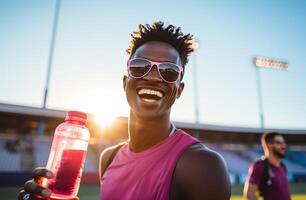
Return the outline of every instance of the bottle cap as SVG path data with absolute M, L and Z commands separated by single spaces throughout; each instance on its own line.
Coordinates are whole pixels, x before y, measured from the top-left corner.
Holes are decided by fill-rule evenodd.
M 76 111 L 69 111 L 66 116 L 65 121 L 75 121 L 85 125 L 87 121 L 87 114 L 82 112 Z

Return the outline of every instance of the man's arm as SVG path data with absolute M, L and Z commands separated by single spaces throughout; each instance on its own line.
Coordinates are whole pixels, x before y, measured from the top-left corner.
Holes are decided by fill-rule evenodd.
M 247 200 L 257 200 L 258 185 L 247 182 L 245 182 L 244 191 L 243 190 L 244 196 Z
M 248 200 L 257 200 L 259 195 L 259 185 L 264 172 L 264 166 L 262 161 L 260 161 L 252 164 L 249 168 L 248 172 L 248 176 L 245 182 L 243 193 L 245 198 Z
M 173 177 L 171 189 L 171 199 L 177 199 L 200 200 L 206 199 L 211 200 L 229 200 L 231 193 L 231 187 L 227 170 L 225 163 L 223 159 L 220 155 L 213 151 L 207 148 L 200 144 L 197 144 L 186 150 L 178 161 L 176 167 Z

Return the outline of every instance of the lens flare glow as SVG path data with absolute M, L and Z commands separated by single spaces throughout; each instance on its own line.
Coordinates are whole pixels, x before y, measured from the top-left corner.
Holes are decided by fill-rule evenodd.
M 103 128 L 105 128 L 111 125 L 115 122 L 116 117 L 115 115 L 111 115 L 108 113 L 103 114 L 101 113 L 94 113 L 93 116 L 94 116 L 94 120 L 95 120 L 97 124 Z

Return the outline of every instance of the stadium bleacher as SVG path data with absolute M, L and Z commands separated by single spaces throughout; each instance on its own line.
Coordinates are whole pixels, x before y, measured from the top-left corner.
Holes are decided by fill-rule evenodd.
M 226 162 L 228 166 L 229 172 L 237 174 L 241 174 L 242 173 L 246 174 L 251 162 L 248 161 L 244 159 L 231 151 L 218 148 L 219 149 L 213 149 L 216 151 L 220 154 L 222 155 Z
M 17 171 L 22 171 L 21 156 L 21 154 L 19 150 L 15 152 L 11 152 L 5 147 L 8 142 L 12 141 L 12 139 L 6 138 L 0 138 L 0 172 Z M 33 167 L 41 166 L 45 166 L 47 162 L 52 142 L 52 138 L 48 138 L 38 137 L 33 140 L 34 150 L 34 154 L 35 166 Z M 88 154 L 86 158 L 84 169 L 85 172 L 97 172 L 98 167 L 96 162 L 93 162 L 90 154 Z
M 32 107 L 3 104 L 0 103 L 0 114 L 1 120 L 0 133 L 0 173 L 13 173 L 18 174 L 17 177 L 21 175 L 17 173 L 28 173 L 27 177 L 31 177 L 30 171 L 38 166 L 46 166 L 47 161 L 52 141 L 52 137 L 56 126 L 64 120 L 65 111 L 36 108 Z M 228 166 L 230 177 L 232 183 L 244 183 L 250 165 L 254 161 L 260 158 L 263 152 L 258 142 L 261 135 L 260 130 L 255 128 L 237 127 L 227 127 L 212 125 L 175 122 L 176 127 L 182 129 L 196 137 L 210 148 L 216 151 L 223 156 Z M 107 147 L 127 139 L 127 118 L 121 118 L 109 128 L 104 130 L 103 134 L 93 119 L 89 117 L 88 127 L 95 142 L 89 145 L 83 172 L 90 175 L 87 182 L 96 183 L 100 180 L 97 179 L 99 156 L 100 152 Z M 304 130 L 278 130 L 286 134 L 286 140 L 287 142 L 301 148 L 289 150 L 291 146 L 288 146 L 288 155 L 284 161 L 287 166 L 289 174 L 289 179 L 292 181 L 306 180 L 306 151 L 304 138 L 306 134 Z M 42 116 L 46 122 L 45 135 L 39 135 L 37 131 L 37 125 Z M 32 146 L 27 153 L 20 149 L 18 142 L 27 143 L 28 147 Z M 1 174 L 4 176 L 12 176 L 12 174 Z M 32 139 L 27 137 L 32 134 Z
M 262 153 L 259 147 L 256 149 L 247 147 L 238 149 L 228 149 L 217 146 L 209 145 L 209 147 L 217 152 L 222 155 L 225 160 L 227 164 L 230 175 L 231 183 L 244 183 L 250 164 L 261 157 Z M 3 137 L 5 138 L 0 138 L 0 172 L 19 172 L 24 170 L 21 166 L 21 153 L 18 151 L 14 152 L 10 152 L 7 148 L 7 143 L 12 141 L 12 138 L 7 138 Z M 52 137 L 35 137 L 33 141 L 35 166 L 44 166 L 46 165 L 52 141 Z M 96 148 L 90 146 L 87 154 L 85 165 L 83 171 L 90 174 L 90 173 L 94 176 L 93 174 L 97 174 L 98 170 L 98 156 L 102 149 Z M 290 181 L 296 180 L 295 176 L 306 176 L 306 167 L 302 165 L 303 163 L 299 162 L 295 162 L 296 157 L 288 156 L 292 160 L 286 159 L 282 160 L 286 165 L 288 169 L 289 174 L 288 176 Z M 305 155 L 303 151 L 294 151 L 294 155 Z M 288 151 L 290 156 L 292 151 Z M 106 147 L 104 144 L 104 148 Z
M 221 147 L 209 146 L 214 150 L 223 156 L 228 166 L 228 170 L 230 174 L 231 182 L 240 184 L 244 183 L 247 176 L 249 166 L 255 161 L 261 158 L 263 153 L 260 147 L 256 148 L 244 147 L 244 149 L 235 150 L 231 149 L 222 149 Z M 296 160 L 288 159 L 292 157 L 287 157 L 283 161 L 287 168 L 288 172 L 288 177 L 290 181 L 294 181 L 303 178 L 303 181 L 306 174 L 306 167 L 297 162 L 294 161 Z M 304 154 L 304 151 L 300 151 L 298 154 L 295 153 L 298 151 L 295 151 L 294 154 L 299 155 Z M 290 150 L 288 150 L 290 156 Z
M 35 140 L 34 139 L 33 145 L 34 143 L 34 150 L 35 160 L 36 166 L 45 166 L 47 162 L 49 153 L 50 152 L 52 140 L 48 138 L 39 138 Z
M 20 164 L 20 154 L 16 152 L 11 152 L 6 149 L 7 142 L 10 141 L 9 139 L 5 138 L 0 138 L 0 171 L 5 172 L 21 171 Z
M 286 154 L 287 154 L 287 158 L 293 161 L 293 162 L 305 167 L 306 167 L 306 151 L 288 150 Z

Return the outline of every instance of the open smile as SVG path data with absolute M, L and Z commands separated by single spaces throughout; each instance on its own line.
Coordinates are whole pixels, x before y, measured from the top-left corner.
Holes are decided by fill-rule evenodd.
M 136 90 L 138 95 L 141 99 L 142 100 L 149 103 L 153 103 L 157 102 L 163 98 L 164 96 L 164 92 L 155 88 L 150 88 L 142 87 Z

